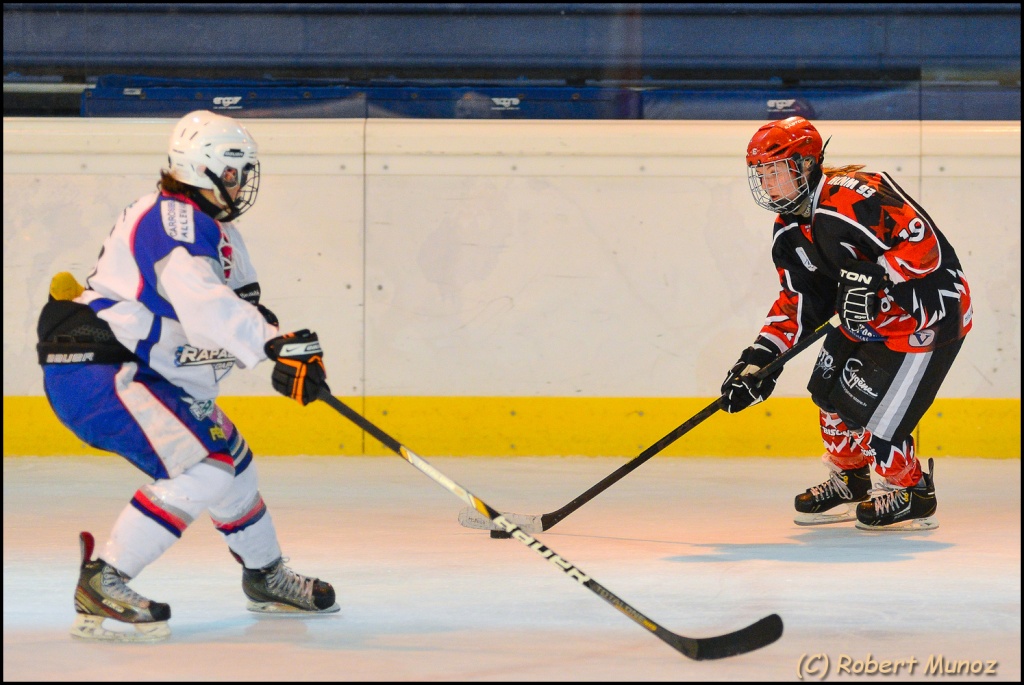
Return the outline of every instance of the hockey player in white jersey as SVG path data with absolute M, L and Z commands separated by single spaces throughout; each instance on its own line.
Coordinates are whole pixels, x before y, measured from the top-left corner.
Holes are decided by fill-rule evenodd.
M 257 145 L 245 127 L 229 117 L 199 110 L 183 117 L 174 128 L 158 190 L 136 200 L 120 214 L 81 293 L 52 296 L 40 316 L 38 349 L 47 397 L 58 418 L 89 446 L 118 453 L 155 480 L 136 492 L 93 559 L 94 536 L 81 532 L 82 562 L 75 598 L 76 619 L 71 633 L 79 638 L 154 641 L 169 636 L 170 606 L 138 595 L 126 583 L 161 556 L 205 510 L 242 567 L 242 588 L 251 611 L 323 613 L 339 611 L 331 584 L 298 574 L 286 566 L 272 521 L 258 490 L 257 473 L 250 447 L 216 403 L 219 382 L 235 367 L 252 368 L 265 359 L 275 360 L 272 387 L 305 406 L 326 387 L 326 375 L 317 335 L 307 330 L 281 335 L 276 317 L 259 303 L 260 288 L 242 238 L 231 222 L 253 206 L 258 193 L 260 174 Z M 135 629 L 114 630 L 102 625 L 109 618 Z

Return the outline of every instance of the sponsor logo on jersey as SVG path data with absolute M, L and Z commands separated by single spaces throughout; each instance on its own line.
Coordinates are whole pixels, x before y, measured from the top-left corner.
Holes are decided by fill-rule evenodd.
M 192 205 L 182 202 L 168 200 L 160 203 L 161 209 L 162 225 L 168 236 L 180 242 L 192 244 L 195 242 L 195 226 Z
M 215 109 L 242 109 L 238 104 L 242 99 L 242 96 L 217 96 L 219 97 L 214 97 L 212 101 Z
M 254 305 L 258 304 L 261 296 L 261 289 L 258 283 L 254 283 L 236 290 L 236 294 L 242 299 Z
M 817 270 L 817 267 L 813 265 L 813 264 L 803 248 L 798 246 L 795 251 L 803 264 L 808 270 L 812 272 Z
M 842 381 L 847 388 L 857 391 L 871 398 L 877 398 L 877 391 L 870 386 L 865 380 L 858 375 L 858 372 L 864 363 L 857 359 L 849 359 L 844 368 L 842 376 Z
M 815 365 L 815 370 L 821 372 L 822 378 L 827 379 L 831 378 L 835 370 L 834 359 L 832 355 L 822 347 Z
M 236 359 L 226 350 L 222 349 L 212 350 L 197 348 L 190 345 L 184 345 L 177 348 L 175 356 L 175 365 L 179 367 L 204 366 L 212 366 L 216 381 L 220 380 L 232 369 Z
M 846 436 L 850 434 L 849 430 L 836 428 L 822 426 L 820 429 L 821 434 L 834 437 L 839 436 Z
M 844 325 L 844 328 L 855 338 L 861 342 L 878 342 L 884 340 L 884 336 L 880 335 L 871 328 L 864 324 L 859 324 L 853 327 Z
M 210 416 L 214 410 L 215 404 L 213 400 L 208 400 L 200 401 L 188 396 L 184 396 L 181 398 L 189 407 L 190 413 L 198 420 L 203 420 Z
M 908 339 L 909 346 L 913 347 L 926 348 L 932 346 L 935 340 L 936 335 L 934 331 L 930 329 L 924 329 L 910 335 Z
M 514 110 L 518 110 L 521 100 L 515 97 L 493 97 L 495 98 L 490 98 L 494 106 L 492 106 L 491 110 L 504 110 L 509 111 Z

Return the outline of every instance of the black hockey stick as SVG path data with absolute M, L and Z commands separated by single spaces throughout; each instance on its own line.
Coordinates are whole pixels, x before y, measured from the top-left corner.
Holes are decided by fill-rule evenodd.
M 558 510 L 541 515 L 525 515 L 503 512 L 503 516 L 527 533 L 536 533 L 548 530 L 615 483 L 620 480 L 722 408 L 720 397 L 631 460 L 616 470 L 582 494 Z M 838 314 L 753 375 L 763 378 L 778 370 L 794 357 L 841 323 Z M 466 527 L 496 531 L 503 537 L 502 528 L 481 516 L 473 509 L 468 508 L 459 512 L 459 523 Z
M 361 415 L 336 398 L 325 388 L 318 397 L 440 485 L 490 519 L 501 525 L 503 530 L 564 572 L 571 578 L 596 594 L 631 619 L 689 658 L 697 660 L 717 659 L 749 652 L 771 644 L 781 637 L 783 630 L 782 619 L 776 614 L 772 614 L 741 630 L 724 635 L 706 638 L 690 638 L 669 631 L 635 609 L 573 564 L 522 530 L 484 502 L 446 476 Z

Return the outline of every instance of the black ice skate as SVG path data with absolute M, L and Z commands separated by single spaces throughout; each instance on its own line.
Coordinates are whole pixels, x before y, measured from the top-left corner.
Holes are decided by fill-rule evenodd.
M 331 613 L 339 611 L 340 607 L 335 601 L 335 591 L 330 583 L 298 574 L 285 565 L 286 559 L 281 558 L 262 569 L 255 570 L 243 567 L 243 590 L 249 601 L 247 607 L 250 611 L 262 613 Z
M 857 503 L 868 500 L 871 484 L 871 478 L 868 466 L 850 470 L 841 470 L 830 462 L 822 459 L 830 471 L 829 479 L 819 485 L 810 488 L 795 498 L 796 515 L 793 521 L 799 525 L 819 525 L 851 521 L 855 519 Z
M 937 507 L 933 476 L 934 472 L 933 459 L 928 459 L 929 472 L 922 471 L 922 477 L 918 484 L 908 488 L 899 488 L 883 483 L 884 494 L 874 497 L 870 501 L 859 504 L 857 511 L 857 527 L 861 529 L 886 531 L 929 530 L 938 528 L 938 522 L 934 517 Z
M 167 622 L 171 614 L 169 605 L 149 600 L 135 592 L 125 584 L 131 579 L 101 559 L 91 560 L 95 544 L 93 536 L 87 532 L 81 532 L 80 537 L 82 560 L 79 580 L 75 593 L 76 619 L 71 631 L 73 636 L 85 639 L 106 640 L 128 642 L 153 642 L 169 637 L 170 631 Z M 134 630 L 113 630 L 114 624 L 105 629 L 102 624 L 108 618 Z

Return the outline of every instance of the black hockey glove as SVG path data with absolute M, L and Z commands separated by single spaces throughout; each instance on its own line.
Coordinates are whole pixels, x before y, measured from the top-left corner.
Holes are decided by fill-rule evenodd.
M 256 306 L 268 324 L 280 328 L 279 321 L 273 312 L 263 305 L 257 303 Z
M 276 362 L 271 379 L 274 389 L 304 406 L 317 399 L 322 389 L 326 389 L 326 373 L 322 358 L 322 351 L 316 334 L 304 329 L 274 338 L 266 343 L 265 350 L 268 357 Z
M 843 325 L 852 330 L 860 324 L 871 322 L 877 315 L 879 310 L 879 292 L 887 281 L 885 270 L 880 264 L 851 260 L 840 271 L 840 280 L 836 308 Z
M 771 343 L 759 338 L 753 345 L 745 349 L 736 363 L 730 370 L 721 388 L 722 396 L 719 404 L 727 413 L 735 413 L 767 399 L 774 391 L 778 377 L 783 372 L 781 368 L 759 381 L 753 374 L 774 360 L 779 354 Z

